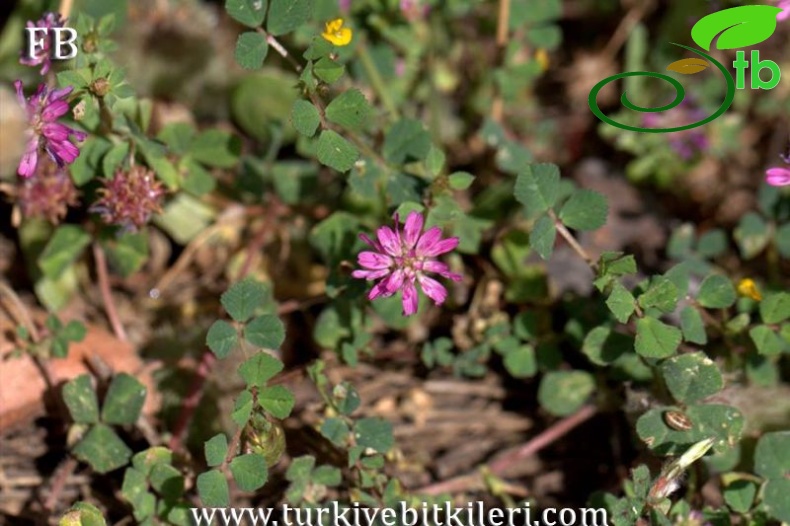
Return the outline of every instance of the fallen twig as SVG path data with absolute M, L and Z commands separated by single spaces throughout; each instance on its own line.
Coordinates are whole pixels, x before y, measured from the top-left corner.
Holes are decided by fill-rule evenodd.
M 498 475 L 504 472 L 520 460 L 535 454 L 590 418 L 597 413 L 597 406 L 589 405 L 584 407 L 572 415 L 565 418 L 556 423 L 524 444 L 506 451 L 496 459 L 482 469 L 488 469 L 490 474 Z M 434 495 L 479 489 L 483 489 L 485 485 L 484 477 L 480 469 L 475 472 L 426 486 L 415 491 L 419 494 Z

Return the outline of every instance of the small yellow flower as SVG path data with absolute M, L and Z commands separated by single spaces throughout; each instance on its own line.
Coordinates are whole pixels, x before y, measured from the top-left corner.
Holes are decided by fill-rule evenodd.
M 549 66 L 549 58 L 548 54 L 546 50 L 540 47 L 535 53 L 534 57 L 540 66 L 542 71 L 546 71 Z
M 325 23 L 325 30 L 322 34 L 322 37 L 336 46 L 346 46 L 352 41 L 352 29 L 343 27 L 344 22 L 342 18 L 338 18 Z
M 753 280 L 748 278 L 744 278 L 738 283 L 737 290 L 740 295 L 747 297 L 755 301 L 762 301 L 762 296 Z

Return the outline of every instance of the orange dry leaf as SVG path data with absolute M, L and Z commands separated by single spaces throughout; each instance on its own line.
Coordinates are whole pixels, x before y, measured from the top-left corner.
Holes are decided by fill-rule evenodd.
M 114 373 L 126 372 L 138 378 L 147 388 L 147 395 L 142 414 L 153 415 L 157 409 L 158 401 L 150 371 L 144 369 L 144 364 L 130 344 L 118 340 L 111 334 L 90 324 L 85 339 L 79 343 L 72 343 L 69 348 L 69 356 L 64 359 L 55 358 L 44 361 L 50 376 L 57 388 L 65 382 L 89 371 L 85 364 L 86 359 L 92 355 L 97 356 L 111 368 Z M 5 357 L 13 348 L 12 342 L 0 340 L 0 359 L 0 376 L 0 436 L 13 427 L 22 425 L 44 414 L 45 410 L 44 400 L 47 389 L 43 376 L 30 357 L 26 355 L 16 358 Z

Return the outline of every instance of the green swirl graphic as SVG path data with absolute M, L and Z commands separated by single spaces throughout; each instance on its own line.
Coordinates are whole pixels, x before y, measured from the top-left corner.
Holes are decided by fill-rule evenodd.
M 589 94 L 588 101 L 591 111 L 601 120 L 606 123 L 619 128 L 631 131 L 653 133 L 666 133 L 686 130 L 701 126 L 714 120 L 726 112 L 732 104 L 735 94 L 735 82 L 732 76 L 726 68 L 712 57 L 702 51 L 680 44 L 672 43 L 707 59 L 720 70 L 727 84 L 727 92 L 724 100 L 715 113 L 700 121 L 682 126 L 667 128 L 645 128 L 619 123 L 605 115 L 597 105 L 597 96 L 600 90 L 608 83 L 619 79 L 634 76 L 646 76 L 660 79 L 670 83 L 675 88 L 676 96 L 672 102 L 661 107 L 649 108 L 636 105 L 629 100 L 625 91 L 621 97 L 621 102 L 626 108 L 643 113 L 667 111 L 679 105 L 685 97 L 685 90 L 679 81 L 665 74 L 654 72 L 625 72 L 605 78 L 594 86 Z

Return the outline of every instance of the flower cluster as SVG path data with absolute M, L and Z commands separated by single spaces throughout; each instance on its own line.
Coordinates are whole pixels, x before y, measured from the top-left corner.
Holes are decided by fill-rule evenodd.
M 14 83 L 19 102 L 27 111 L 29 126 L 27 147 L 18 167 L 18 174 L 23 177 L 30 177 L 35 173 L 39 160 L 39 154 L 44 151 L 61 167 L 74 161 L 79 154 L 79 148 L 69 140 L 72 135 L 79 141 L 86 139 L 86 134 L 61 123 L 57 120 L 69 111 L 69 105 L 65 99 L 72 91 L 73 87 L 51 90 L 43 82 L 31 97 L 25 99 L 22 89 L 22 82 L 18 80 Z
M 43 162 L 36 174 L 31 178 L 21 179 L 17 192 L 17 198 L 23 217 L 32 218 L 36 217 L 45 219 L 54 224 L 58 224 L 65 216 L 69 207 L 78 205 L 77 190 L 68 174 L 63 168 L 58 166 L 51 160 L 44 158 Z
M 456 237 L 442 239 L 442 230 L 438 227 L 432 227 L 423 233 L 424 218 L 422 214 L 412 211 L 408 216 L 401 233 L 399 215 L 395 214 L 395 229 L 384 226 L 377 230 L 377 239 L 373 240 L 363 233 L 359 237 L 376 251 L 362 251 L 358 256 L 358 264 L 364 269 L 354 270 L 352 277 L 369 280 L 381 279 L 370 291 L 368 298 L 372 300 L 378 297 L 389 297 L 402 289 L 403 315 L 408 316 L 417 312 L 418 304 L 418 294 L 415 284 L 419 283 L 424 293 L 438 305 L 442 304 L 447 296 L 447 291 L 443 285 L 426 274 L 435 273 L 455 281 L 461 281 L 461 276 L 449 271 L 449 265 L 433 259 L 437 256 L 451 251 L 457 247 L 460 240 Z
M 140 166 L 135 166 L 127 171 L 117 171 L 111 180 L 103 179 L 104 187 L 98 190 L 100 197 L 91 208 L 91 211 L 100 214 L 104 223 L 121 226 L 124 231 L 136 231 L 148 222 L 152 214 L 161 212 L 161 206 L 165 191 L 160 182 L 156 180 L 152 171 Z
M 65 21 L 59 13 L 47 12 L 42 18 L 35 22 L 27 21 L 26 28 L 40 28 L 46 30 L 46 36 L 43 40 L 43 48 L 35 50 L 37 52 L 29 57 L 24 49 L 20 58 L 20 63 L 30 66 L 35 66 L 42 65 L 40 72 L 41 76 L 47 74 L 51 67 L 51 57 L 50 53 L 51 41 L 49 37 L 51 28 L 60 28 L 64 27 Z

